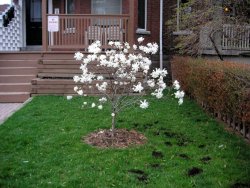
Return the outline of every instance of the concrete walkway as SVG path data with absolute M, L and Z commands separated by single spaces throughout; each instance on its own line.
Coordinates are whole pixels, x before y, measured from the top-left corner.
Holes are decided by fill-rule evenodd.
M 30 101 L 31 101 L 32 98 L 29 99 L 23 103 L 0 103 L 0 125 L 6 121 L 9 117 L 21 108 L 27 103 Z

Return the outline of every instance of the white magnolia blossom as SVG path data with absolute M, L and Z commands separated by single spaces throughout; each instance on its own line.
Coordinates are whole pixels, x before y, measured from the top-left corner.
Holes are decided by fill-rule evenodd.
M 101 75 L 99 75 L 98 77 L 97 75 L 97 80 L 99 80 L 99 81 L 104 79 L 105 78 Z
M 183 98 L 180 98 L 178 101 L 178 103 L 179 105 L 183 104 Z
M 103 106 L 102 105 L 98 105 L 98 109 L 101 110 L 103 109 Z
M 159 68 L 157 68 L 154 70 L 153 71 L 151 74 L 152 77 L 155 78 L 155 79 L 160 77 L 160 76 L 164 77 L 168 74 L 167 71 L 168 70 L 162 69 L 162 70 Z
M 96 86 L 99 91 L 106 91 L 107 85 L 108 85 L 107 82 L 104 82 L 100 85 L 101 84 L 97 83 Z
M 93 43 L 88 47 L 88 52 L 91 53 L 96 54 L 101 52 L 101 45 L 100 41 L 97 41 Z
M 178 99 L 178 103 L 179 105 L 183 104 L 183 99 L 185 94 L 184 91 L 177 90 L 174 94 L 176 96 L 174 97 Z M 175 83 L 174 81 L 174 87 L 176 88 L 180 88 L 175 86 L 179 86 L 179 82 L 177 80 Z
M 159 99 L 163 97 L 163 93 L 162 90 L 158 89 L 157 89 L 152 93 L 150 94 L 154 96 L 157 98 L 158 99 Z
M 149 87 L 154 88 L 155 86 L 155 82 L 152 78 L 151 80 L 148 80 L 147 83 Z
M 173 84 L 175 90 L 179 90 L 180 89 L 180 85 L 178 81 L 176 79 Z
M 78 87 L 78 86 L 76 86 L 75 85 L 74 90 L 76 93 L 79 88 Z
M 144 38 L 143 37 L 139 37 L 137 40 L 139 44 L 140 43 L 144 41 Z
M 140 101 L 140 108 L 144 109 L 148 108 L 149 105 L 147 101 L 145 99 L 144 101 Z
M 83 60 L 81 59 L 85 56 L 80 52 L 76 52 L 74 56 L 75 59 L 78 60 Z
M 141 82 L 138 82 L 138 84 L 133 86 L 133 91 L 141 93 L 144 88 L 142 87 Z
M 107 98 L 105 97 L 103 97 L 99 99 L 99 102 L 103 103 L 107 102 Z
M 87 105 L 87 102 L 83 102 L 83 105 Z
M 108 45 L 109 44 L 111 46 L 115 43 L 113 41 L 109 41 Z
M 65 97 L 68 99 L 66 100 L 70 100 L 74 97 L 70 96 Z
M 78 95 L 81 95 L 82 97 L 83 93 L 83 90 L 79 90 L 77 91 Z
M 185 93 L 183 91 L 179 91 L 179 90 L 175 92 L 175 98 L 179 99 L 184 97 Z
M 91 106 L 93 108 L 97 105 L 94 103 L 92 103 Z
M 134 50 L 137 50 L 137 45 L 134 44 L 133 47 Z
M 79 76 L 74 76 L 73 79 L 75 83 L 76 81 L 76 83 L 80 81 L 81 80 Z
M 132 71 L 134 72 L 138 72 L 140 67 L 139 68 L 139 63 L 136 63 L 132 65 Z

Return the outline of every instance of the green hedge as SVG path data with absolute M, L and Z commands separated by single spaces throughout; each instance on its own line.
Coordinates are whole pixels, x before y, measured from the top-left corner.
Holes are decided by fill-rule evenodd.
M 216 61 L 208 60 L 200 58 L 180 57 L 173 57 L 172 64 L 172 71 L 173 79 L 177 79 L 181 84 L 186 93 L 190 96 L 195 98 L 199 103 L 205 104 L 210 111 L 218 113 L 224 115 L 236 118 L 243 122 L 250 122 L 250 65 L 237 63 Z

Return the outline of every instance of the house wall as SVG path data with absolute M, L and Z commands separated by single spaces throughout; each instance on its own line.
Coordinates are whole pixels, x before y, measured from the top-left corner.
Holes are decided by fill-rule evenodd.
M 91 0 L 75 0 L 76 8 L 76 14 L 91 14 Z M 60 9 L 60 13 L 64 14 L 65 13 L 65 9 L 64 7 L 65 1 L 59 0 L 53 0 L 53 9 L 58 8 Z M 129 12 L 129 0 L 122 0 L 122 8 L 123 6 L 122 13 L 124 14 L 128 14 Z
M 91 0 L 84 0 L 86 1 L 81 1 L 80 4 L 80 13 L 85 14 L 91 14 Z
M 137 38 L 141 36 L 145 38 L 145 43 L 152 42 L 160 43 L 159 42 L 160 23 L 160 0 L 148 0 L 147 9 L 147 27 L 146 29 L 151 33 L 149 34 L 138 33 L 137 31 L 136 38 Z M 135 25 L 137 30 L 138 20 L 138 16 L 137 12 L 138 8 L 138 0 L 135 0 Z

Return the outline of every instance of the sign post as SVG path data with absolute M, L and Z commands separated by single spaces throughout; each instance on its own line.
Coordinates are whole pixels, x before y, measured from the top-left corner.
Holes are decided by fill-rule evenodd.
M 58 32 L 59 30 L 59 17 L 57 16 L 48 16 L 48 32 L 50 32 L 49 35 L 49 45 L 53 46 L 54 44 L 54 39 L 53 32 Z

